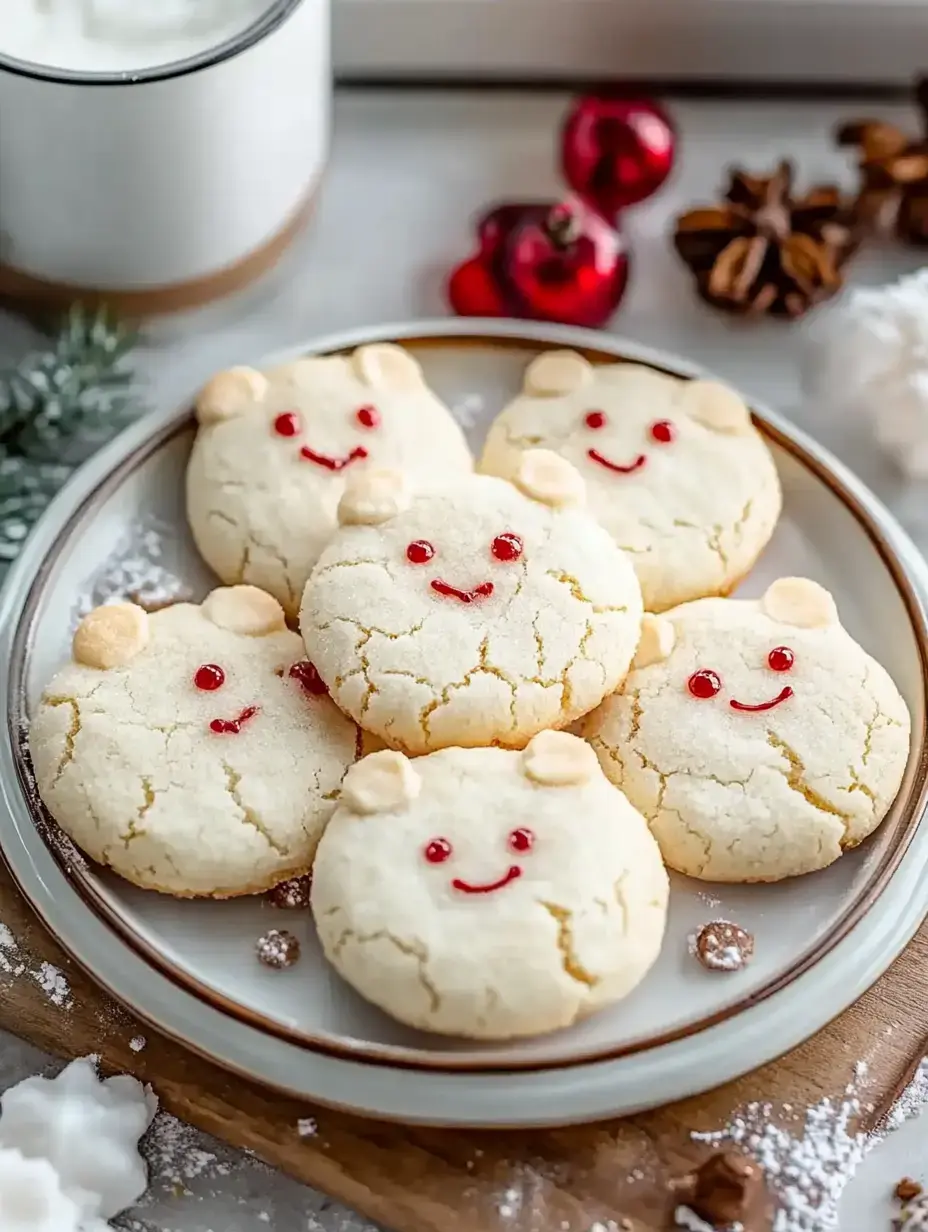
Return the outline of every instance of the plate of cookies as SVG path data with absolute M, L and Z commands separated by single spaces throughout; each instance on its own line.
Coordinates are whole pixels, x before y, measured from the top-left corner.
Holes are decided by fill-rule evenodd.
M 902 529 L 857 479 L 799 431 L 684 360 L 586 331 L 513 322 L 446 320 L 345 333 L 215 375 L 186 405 L 158 410 L 94 458 L 57 498 L 8 578 L 0 615 L 8 737 L 3 747 L 3 853 L 23 893 L 74 959 L 145 1020 L 226 1067 L 299 1096 L 384 1119 L 464 1126 L 564 1124 L 639 1110 L 704 1090 L 773 1058 L 819 1029 L 865 990 L 906 944 L 926 913 L 928 570 Z

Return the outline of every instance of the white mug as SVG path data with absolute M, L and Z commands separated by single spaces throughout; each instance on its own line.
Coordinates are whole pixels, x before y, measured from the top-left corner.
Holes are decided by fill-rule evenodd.
M 150 68 L 95 72 L 57 68 L 15 59 L 4 51 L 4 22 L 0 22 L 0 298 L 41 303 L 101 300 L 138 315 L 194 306 L 244 286 L 275 262 L 307 218 L 329 149 L 331 96 L 330 0 L 267 0 L 268 8 L 239 34 L 190 58 Z M 30 0 L 42 13 L 63 0 Z

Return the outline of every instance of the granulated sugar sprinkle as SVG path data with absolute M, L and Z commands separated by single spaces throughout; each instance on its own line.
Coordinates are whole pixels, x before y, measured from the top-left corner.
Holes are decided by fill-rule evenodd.
M 714 1146 L 735 1145 L 754 1157 L 764 1170 L 767 1180 L 780 1202 L 772 1232 L 831 1232 L 838 1228 L 838 1208 L 843 1190 L 870 1149 L 910 1118 L 928 1110 L 928 1058 L 924 1059 L 882 1126 L 868 1134 L 852 1128 L 860 1112 L 859 1086 L 868 1074 L 867 1061 L 858 1061 L 854 1068 L 855 1080 L 848 1084 L 841 1102 L 825 1099 L 807 1110 L 803 1120 L 795 1113 L 791 1119 L 799 1123 L 795 1133 L 774 1123 L 774 1117 L 790 1112 L 792 1106 L 755 1102 L 742 1107 L 723 1130 L 692 1134 L 693 1139 Z
M 140 1145 L 141 1151 L 149 1166 L 153 1179 L 167 1180 L 176 1185 L 204 1176 L 210 1178 L 229 1175 L 231 1170 L 229 1164 L 221 1161 L 216 1154 L 202 1149 L 198 1144 L 200 1140 L 197 1131 L 168 1114 L 160 1112 L 155 1118 L 147 1134 Z
M 70 986 L 66 978 L 58 968 L 47 962 L 43 961 L 38 968 L 31 973 L 33 978 L 41 987 L 52 1004 L 68 1010 L 72 1004 Z
M 91 582 L 87 590 L 79 598 L 74 615 L 74 623 L 94 607 L 108 602 L 130 599 L 145 607 L 154 609 L 179 599 L 190 598 L 188 588 L 163 561 L 166 541 L 176 533 L 157 518 L 144 518 L 133 525 L 102 570 Z

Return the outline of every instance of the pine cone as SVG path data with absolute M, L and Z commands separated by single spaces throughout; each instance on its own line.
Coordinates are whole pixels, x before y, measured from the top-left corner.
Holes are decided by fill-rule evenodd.
M 695 276 L 698 293 L 713 306 L 729 312 L 798 317 L 842 287 L 842 267 L 857 243 L 840 191 L 835 186 L 817 186 L 798 199 L 792 193 L 793 167 L 784 160 L 770 177 L 757 177 L 735 169 L 720 205 L 691 210 L 676 219 L 674 246 Z
M 920 79 L 916 86 L 916 101 L 921 114 L 922 135 L 913 139 L 902 129 L 878 120 L 857 120 L 844 124 L 837 130 L 836 139 L 839 145 L 858 149 L 862 183 L 854 206 L 854 212 L 862 227 L 884 233 L 895 233 L 904 240 L 919 245 L 928 244 L 928 79 Z

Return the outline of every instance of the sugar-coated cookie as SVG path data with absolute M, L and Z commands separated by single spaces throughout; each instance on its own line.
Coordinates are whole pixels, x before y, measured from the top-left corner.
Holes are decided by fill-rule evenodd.
M 649 820 L 668 865 L 702 879 L 734 882 L 771 881 L 823 868 L 868 836 L 883 820 L 899 788 L 908 756 L 910 721 L 906 705 L 888 674 L 842 628 L 831 594 L 810 580 L 785 577 L 773 583 L 760 600 L 705 599 L 681 606 L 660 616 L 645 616 L 634 667 L 620 694 L 610 698 L 583 724 L 607 774 Z
M 426 384 L 419 363 L 398 345 L 365 345 L 349 355 L 306 358 L 265 373 L 242 367 L 215 375 L 197 401 L 198 432 L 187 470 L 187 513 L 199 552 L 225 583 L 254 583 L 277 597 L 289 615 L 295 617 L 308 574 L 336 525 L 336 510 L 348 476 L 370 467 L 400 467 L 412 476 L 450 477 L 472 470 L 472 460 L 461 430 L 448 410 Z
M 333 705 L 276 600 L 253 586 L 215 589 L 200 606 L 184 603 L 149 614 L 131 603 L 97 607 L 83 619 L 73 639 L 73 662 L 59 672 L 44 691 L 31 724 L 30 743 L 40 796 L 63 829 L 85 852 L 135 884 L 174 895 L 225 897 L 259 892 L 309 868 L 320 835 L 335 806 L 344 773 L 356 756 L 356 727 Z
M 341 802 L 320 844 L 313 873 L 312 907 L 326 957 L 362 995 L 404 1023 L 432 1032 L 497 1040 L 561 1028 L 625 996 L 639 983 L 658 955 L 665 925 L 669 881 L 645 821 L 604 776 L 589 745 L 562 731 L 537 734 L 524 751 L 450 748 L 413 761 L 393 750 L 376 753 L 355 764 L 346 777 Z
M 342 709 L 391 746 L 416 755 L 452 745 L 522 747 L 540 729 L 565 726 L 594 707 L 623 681 L 639 638 L 641 594 L 630 560 L 582 508 L 583 486 L 578 473 L 556 453 L 529 451 L 515 477 L 518 487 L 494 477 L 473 475 L 415 495 L 398 473 L 385 471 L 362 476 L 348 486 L 338 510 L 342 526 L 323 553 L 307 584 L 300 621 L 309 655 Z
M 622 548 L 631 554 L 641 584 L 646 611 L 658 611 L 698 597 L 727 594 L 751 568 L 774 531 L 781 507 L 781 491 L 774 462 L 739 395 L 714 381 L 679 379 L 632 362 L 595 366 L 573 351 L 552 351 L 535 358 L 525 373 L 522 393 L 499 415 L 489 432 L 478 469 L 508 478 L 525 449 L 540 447 L 556 450 L 577 467 L 587 485 L 589 508 Z

